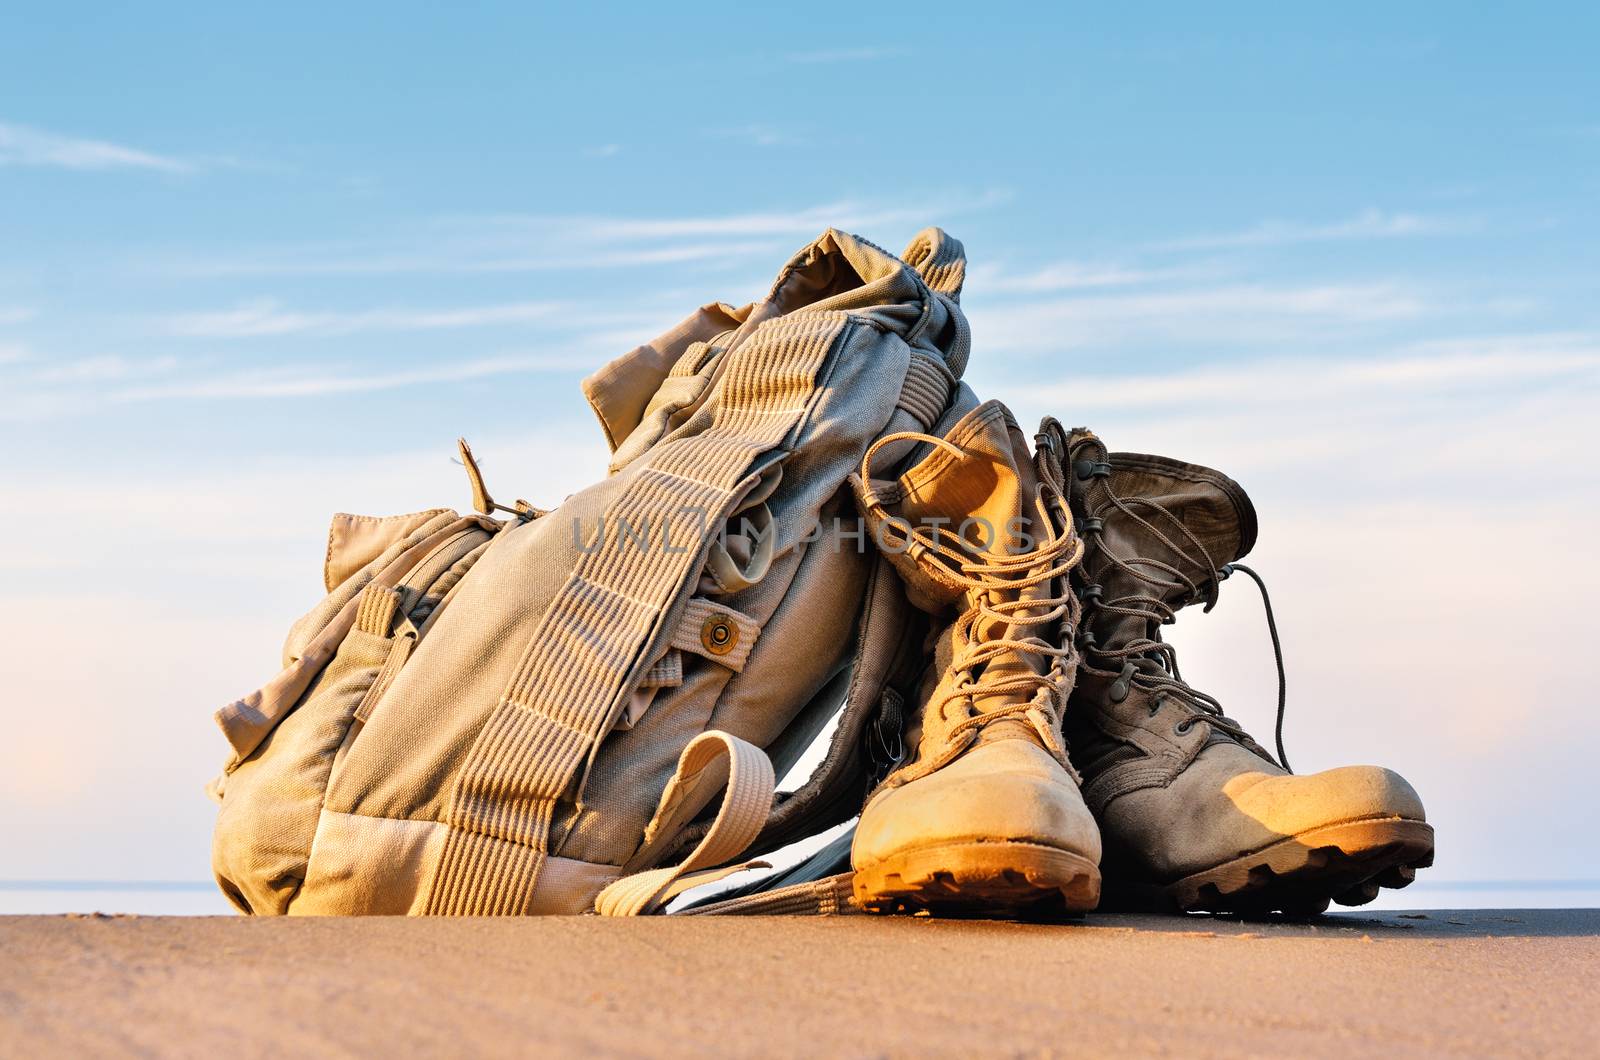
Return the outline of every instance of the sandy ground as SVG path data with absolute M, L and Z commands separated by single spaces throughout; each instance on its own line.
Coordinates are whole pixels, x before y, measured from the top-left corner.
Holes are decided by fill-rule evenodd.
M 532 1054 L 829 1056 L 1167 1054 L 1421 1055 L 1595 1055 L 1600 1048 L 1600 910 L 1478 910 L 1333 916 L 1312 925 L 1104 916 L 1064 925 L 851 917 L 820 919 L 713 918 L 470 920 L 276 920 L 73 916 L 0 918 L 0 1055 L 525 1055 Z

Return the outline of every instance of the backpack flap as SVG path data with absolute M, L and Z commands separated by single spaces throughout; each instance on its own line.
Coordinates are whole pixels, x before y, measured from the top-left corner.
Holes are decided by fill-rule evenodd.
M 641 423 L 652 400 L 671 371 L 692 344 L 709 341 L 722 333 L 738 329 L 750 315 L 752 304 L 736 309 L 721 302 L 703 306 L 669 331 L 610 362 L 581 383 L 583 393 L 598 418 L 611 450 L 615 451 Z
M 387 517 L 365 516 L 339 512 L 331 519 L 324 565 L 324 585 L 327 592 L 331 592 L 392 546 L 445 512 L 444 508 L 421 512 Z

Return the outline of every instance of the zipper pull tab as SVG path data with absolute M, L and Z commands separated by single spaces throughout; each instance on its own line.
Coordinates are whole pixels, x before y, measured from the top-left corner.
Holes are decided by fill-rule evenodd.
M 498 510 L 514 516 L 524 523 L 546 513 L 523 500 L 517 500 L 514 507 L 508 507 L 495 502 L 486 487 L 482 473 L 468 444 L 464 438 L 458 438 L 458 451 L 469 481 L 475 510 L 487 516 Z

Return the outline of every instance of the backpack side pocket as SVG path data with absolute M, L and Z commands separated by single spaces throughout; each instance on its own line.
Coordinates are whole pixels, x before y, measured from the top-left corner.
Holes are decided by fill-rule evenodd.
M 234 753 L 220 787 L 221 805 L 213 843 L 213 869 L 225 893 L 245 912 L 284 914 L 302 883 L 331 770 L 338 755 L 404 665 L 429 616 L 490 540 L 497 523 L 476 516 L 454 521 L 405 551 L 353 596 L 299 658 L 258 692 L 218 712 Z

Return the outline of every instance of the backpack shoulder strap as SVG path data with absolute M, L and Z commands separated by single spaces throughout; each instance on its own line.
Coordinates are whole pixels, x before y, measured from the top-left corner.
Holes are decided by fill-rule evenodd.
M 582 556 L 539 619 L 507 688 L 478 735 L 453 786 L 445 816 L 448 831 L 429 888 L 428 913 L 439 915 L 518 915 L 524 910 L 549 850 L 550 834 L 561 797 L 573 788 L 649 661 L 646 650 L 677 617 L 674 605 L 707 556 L 708 539 L 654 552 L 644 564 L 630 548 L 603 548 Z M 805 416 L 828 356 L 850 333 L 853 321 L 843 313 L 808 313 L 770 323 L 760 336 L 730 352 L 723 385 L 743 401 L 719 405 L 703 433 L 663 442 L 640 459 L 635 475 L 606 510 L 609 525 L 664 526 L 685 511 L 706 512 L 706 525 L 719 525 L 750 485 L 750 477 Z

